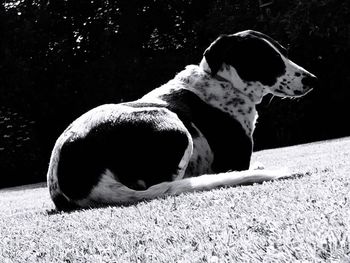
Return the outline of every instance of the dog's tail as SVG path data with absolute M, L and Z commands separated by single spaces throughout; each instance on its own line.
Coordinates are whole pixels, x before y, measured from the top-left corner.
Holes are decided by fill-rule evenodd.
M 253 170 L 239 171 L 216 174 L 211 174 L 187 178 L 179 180 L 157 184 L 152 186 L 146 190 L 139 191 L 130 189 L 116 180 L 112 172 L 108 170 L 106 170 L 97 186 L 95 186 L 87 198 L 73 202 L 83 208 L 96 207 L 110 205 L 126 205 L 136 203 L 141 201 L 154 199 L 171 195 L 178 195 L 182 193 L 186 193 L 198 191 L 209 190 L 222 186 L 234 186 L 247 184 L 260 183 L 266 181 L 289 177 L 290 173 L 286 170 Z

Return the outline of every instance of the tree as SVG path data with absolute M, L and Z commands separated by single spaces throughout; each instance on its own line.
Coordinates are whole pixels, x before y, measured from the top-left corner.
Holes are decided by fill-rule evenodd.
M 298 102 L 289 103 L 275 99 L 269 104 L 269 99 L 262 102 L 259 121 L 255 136 L 255 147 L 259 149 L 348 135 L 350 127 L 342 126 L 348 110 L 346 100 L 349 96 L 350 73 L 348 68 L 350 40 L 350 2 L 337 0 L 275 0 L 271 1 L 253 0 L 243 1 L 209 0 L 123 0 L 119 1 L 101 0 L 23 0 L 3 3 L 0 7 L 0 104 L 7 108 L 1 111 L 5 119 L 7 112 L 16 112 L 25 119 L 35 121 L 35 126 L 31 126 L 32 136 L 30 149 L 35 149 L 30 158 L 26 158 L 26 152 L 16 148 L 16 139 L 7 140 L 6 149 L 17 149 L 14 153 L 0 153 L 0 168 L 5 169 L 10 158 L 15 176 L 23 162 L 31 164 L 33 177 L 43 179 L 50 151 L 56 138 L 70 122 L 87 110 L 99 104 L 124 101 L 137 98 L 170 79 L 186 65 L 199 62 L 205 49 L 219 34 L 251 29 L 259 30 L 270 35 L 289 48 L 291 58 L 319 76 L 320 87 Z M 8 130 L 0 126 L 0 137 L 8 134 Z M 13 138 L 22 137 L 11 128 Z M 17 125 L 23 124 L 11 117 Z

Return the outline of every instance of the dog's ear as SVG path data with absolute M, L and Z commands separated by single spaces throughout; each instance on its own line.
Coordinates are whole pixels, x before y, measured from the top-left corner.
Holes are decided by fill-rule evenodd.
M 227 58 L 230 54 L 230 50 L 234 49 L 235 37 L 231 35 L 222 35 L 216 39 L 204 52 L 204 56 L 210 68 L 212 77 L 213 76 L 215 76 L 222 66 L 223 63 L 226 62 Z

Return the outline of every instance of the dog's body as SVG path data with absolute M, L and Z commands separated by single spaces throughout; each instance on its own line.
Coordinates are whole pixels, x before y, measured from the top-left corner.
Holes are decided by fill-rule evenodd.
M 166 84 L 152 91 L 137 101 L 118 104 L 103 105 L 84 114 L 70 125 L 58 139 L 53 150 L 48 171 L 48 183 L 52 199 L 58 209 L 128 204 L 157 197 L 213 188 L 219 186 L 231 186 L 244 183 L 260 182 L 286 176 L 284 172 L 264 170 L 248 170 L 253 147 L 252 135 L 254 130 L 257 114 L 255 107 L 267 93 L 285 97 L 301 96 L 310 90 L 315 78 L 312 74 L 290 61 L 279 44 L 267 36 L 255 31 L 244 31 L 236 34 L 220 37 L 207 49 L 199 66 L 191 65 Z M 265 68 L 260 66 L 263 58 L 267 59 Z M 244 54 L 246 49 L 254 54 Z

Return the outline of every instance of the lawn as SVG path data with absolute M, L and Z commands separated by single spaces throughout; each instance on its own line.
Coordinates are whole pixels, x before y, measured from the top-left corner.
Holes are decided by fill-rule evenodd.
M 128 207 L 109 207 L 101 209 L 83 210 L 70 213 L 55 213 L 44 184 L 0 190 L 0 262 L 262 262 L 350 262 L 350 138 L 341 139 L 262 151 L 253 153 L 253 161 L 262 162 L 267 168 L 286 167 L 301 175 L 295 178 L 256 185 L 218 189 L 213 191 L 188 194 L 151 201 Z

